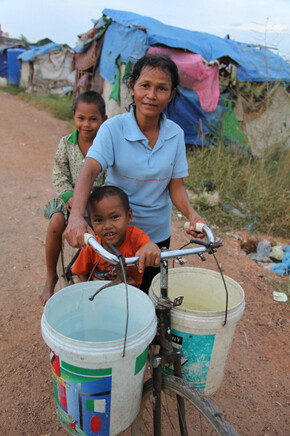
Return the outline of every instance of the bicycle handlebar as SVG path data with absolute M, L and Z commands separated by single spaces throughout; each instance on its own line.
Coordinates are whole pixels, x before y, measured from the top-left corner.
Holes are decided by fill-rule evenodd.
M 214 236 L 210 228 L 205 225 L 206 224 L 198 223 L 196 225 L 196 232 L 203 232 L 207 235 L 208 243 L 200 247 L 184 249 L 176 250 L 167 250 L 161 252 L 161 260 L 165 260 L 173 258 L 179 258 L 183 256 L 194 254 L 200 254 L 209 251 L 210 248 L 215 242 Z M 95 237 L 88 233 L 84 233 L 84 238 L 85 244 L 91 246 L 93 249 L 100 257 L 114 265 L 120 264 L 120 260 L 117 256 L 103 248 L 101 244 L 97 241 Z M 139 256 L 124 258 L 125 265 L 134 265 L 139 261 Z

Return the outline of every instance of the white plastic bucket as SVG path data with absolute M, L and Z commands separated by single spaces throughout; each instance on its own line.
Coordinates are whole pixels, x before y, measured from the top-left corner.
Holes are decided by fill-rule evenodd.
M 75 284 L 56 293 L 46 304 L 41 322 L 42 337 L 50 349 L 54 391 L 58 414 L 61 424 L 72 434 L 98 436 L 115 435 L 131 425 L 137 414 L 140 406 L 148 347 L 155 335 L 157 325 L 154 305 L 148 296 L 134 286 L 128 286 L 129 317 L 127 339 L 124 358 L 123 351 L 126 321 L 126 293 L 124 284 L 102 290 L 91 302 L 88 298 L 106 281 Z
M 195 385 L 207 395 L 213 394 L 221 384 L 227 359 L 236 325 L 243 313 L 245 305 L 243 288 L 230 277 L 224 276 L 229 296 L 227 322 L 224 327 L 226 300 L 226 292 L 220 274 L 206 269 L 185 267 L 169 269 L 168 286 L 168 294 L 171 301 L 177 296 L 184 295 L 182 306 L 176 307 L 171 311 L 171 316 L 173 340 L 173 345 L 181 350 L 183 378 Z M 160 293 L 160 273 L 153 280 L 148 294 L 155 304 Z M 172 369 L 166 367 L 165 372 L 172 373 Z

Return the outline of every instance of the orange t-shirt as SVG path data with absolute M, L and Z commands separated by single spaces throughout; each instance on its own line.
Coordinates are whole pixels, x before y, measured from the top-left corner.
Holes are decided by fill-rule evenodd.
M 94 251 L 92 247 L 88 246 L 81 251 L 73 267 L 73 272 L 78 275 L 89 275 L 97 262 L 97 264 L 92 277 L 93 280 L 99 280 L 98 273 L 105 273 L 109 274 L 113 272 L 114 266 L 102 258 Z M 124 257 L 133 257 L 138 250 L 147 243 L 151 241 L 147 234 L 140 229 L 134 226 L 128 226 L 127 228 L 125 240 L 118 250 Z M 127 278 L 132 278 L 134 281 L 134 286 L 138 287 L 141 285 L 143 273 L 139 273 L 136 266 L 127 266 Z M 101 240 L 97 235 L 96 239 L 101 245 Z

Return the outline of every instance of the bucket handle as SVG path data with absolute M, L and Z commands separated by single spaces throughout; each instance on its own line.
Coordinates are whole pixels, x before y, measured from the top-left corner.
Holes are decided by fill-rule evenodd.
M 225 317 L 224 321 L 223 326 L 225 326 L 227 322 L 228 308 L 228 291 L 227 287 L 222 271 L 219 263 L 215 255 L 214 249 L 211 247 L 210 246 L 209 254 L 212 254 L 214 258 L 220 273 L 224 286 L 226 294 L 226 304 L 225 313 Z
M 205 247 L 209 254 L 212 254 L 217 265 L 220 274 L 222 279 L 226 294 L 226 299 L 225 316 L 223 324 L 223 326 L 225 326 L 227 322 L 228 310 L 228 291 L 227 287 L 221 268 L 217 259 L 215 255 L 215 248 L 217 248 L 222 245 L 222 241 L 214 242 L 211 241 L 207 242 L 199 240 L 191 239 L 188 243 L 181 247 L 180 251 L 181 250 L 192 243 L 196 243 L 197 244 L 202 245 Z M 202 260 L 204 261 L 205 259 L 202 253 L 198 253 Z M 188 228 L 189 224 L 190 223 L 185 223 L 184 228 Z M 202 231 L 202 227 L 201 230 L 199 228 L 198 231 Z M 180 259 L 177 258 L 179 261 L 180 263 Z M 205 227 L 203 224 L 203 228 Z

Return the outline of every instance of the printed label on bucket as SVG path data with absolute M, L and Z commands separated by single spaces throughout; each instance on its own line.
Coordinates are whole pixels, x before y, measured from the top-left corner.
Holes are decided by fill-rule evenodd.
M 62 425 L 73 434 L 95 436 L 109 436 L 110 430 L 111 396 L 112 374 L 112 368 L 100 369 L 90 369 L 77 367 L 61 360 L 52 350 L 50 354 L 51 359 L 54 393 L 59 419 Z
M 216 334 L 200 335 L 179 331 L 172 328 L 172 338 L 173 346 L 181 351 L 181 361 L 183 378 L 197 386 L 202 391 L 204 391 L 206 384 L 210 363 L 213 348 Z M 169 374 L 173 374 L 172 365 L 164 369 L 165 372 Z

